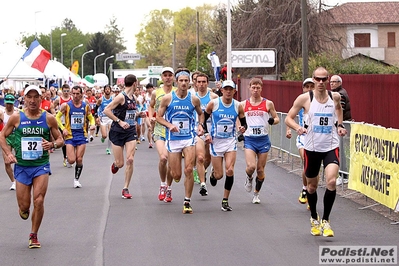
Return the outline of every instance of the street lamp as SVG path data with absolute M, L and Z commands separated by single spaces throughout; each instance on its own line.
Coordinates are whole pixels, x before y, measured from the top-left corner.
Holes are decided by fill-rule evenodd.
M 74 50 L 78 48 L 83 46 L 83 44 L 79 44 L 78 46 L 74 47 L 71 51 L 71 68 L 73 64 L 73 54 Z
M 89 53 L 93 52 L 93 50 L 90 50 L 84 53 L 83 54 L 81 60 L 81 65 L 82 69 L 81 72 L 81 76 L 82 80 L 84 77 L 83 73 L 85 72 L 83 72 L 84 68 L 84 62 L 83 58 L 84 60 L 84 55 L 88 54 Z
M 104 51 L 103 53 L 102 53 L 98 55 L 94 58 L 94 74 L 96 74 L 96 59 L 101 56 L 105 55 Z
M 63 65 L 63 37 L 67 35 L 66 33 L 62 33 L 61 36 L 61 62 Z
M 108 57 L 107 57 L 104 62 L 104 74 L 106 74 L 106 64 L 107 60 L 112 58 L 115 56 L 113 55 Z
M 35 38 L 37 38 L 37 34 L 36 21 L 36 14 L 42 12 L 40 11 L 35 11 L 34 16 L 35 14 Z

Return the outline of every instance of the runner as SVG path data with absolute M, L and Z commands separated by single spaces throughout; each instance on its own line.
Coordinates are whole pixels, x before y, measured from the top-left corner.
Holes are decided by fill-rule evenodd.
M 56 116 L 57 121 L 59 126 L 62 130 L 65 140 L 65 144 L 67 147 L 67 160 L 71 165 L 76 162 L 73 188 L 81 188 L 82 186 L 79 180 L 83 167 L 83 158 L 88 141 L 86 127 L 87 129 L 87 121 L 90 121 L 90 130 L 95 130 L 95 120 L 91 113 L 90 106 L 83 101 L 83 89 L 79 86 L 74 86 L 72 89 L 73 100 L 62 104 L 59 112 Z M 65 115 L 65 126 L 62 125 L 61 117 Z

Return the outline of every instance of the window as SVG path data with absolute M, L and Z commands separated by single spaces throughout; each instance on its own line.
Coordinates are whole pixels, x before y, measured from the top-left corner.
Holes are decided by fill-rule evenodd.
M 370 37 L 370 33 L 355 33 L 354 36 L 354 41 L 355 47 L 370 47 L 371 45 Z
M 388 32 L 387 35 L 388 43 L 387 47 L 396 47 L 395 36 L 395 32 Z

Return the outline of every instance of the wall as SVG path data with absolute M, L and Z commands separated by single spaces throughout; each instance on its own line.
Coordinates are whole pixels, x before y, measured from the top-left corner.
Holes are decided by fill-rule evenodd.
M 399 96 L 399 75 L 341 75 L 343 82 L 343 86 L 348 92 L 350 98 L 352 118 L 357 122 L 361 122 L 399 129 L 399 110 L 398 106 Z M 263 85 L 262 96 L 267 98 L 274 102 L 277 111 L 285 113 L 288 112 L 297 96 L 302 92 L 302 82 L 264 80 Z M 249 79 L 241 79 L 238 99 L 242 100 L 249 97 L 248 87 Z

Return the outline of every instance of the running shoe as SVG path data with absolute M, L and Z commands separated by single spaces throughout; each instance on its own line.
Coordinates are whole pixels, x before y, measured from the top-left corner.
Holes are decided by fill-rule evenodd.
M 259 204 L 260 203 L 259 194 L 260 193 L 254 193 L 252 200 L 252 203 L 255 204 Z
M 109 155 L 111 154 L 111 152 L 109 148 L 106 149 L 106 154 Z
M 80 180 L 74 179 L 74 186 L 73 184 L 74 188 L 81 188 L 82 186 L 80 182 L 78 181 Z
M 115 166 L 115 164 L 114 162 L 111 166 L 111 171 L 114 175 L 115 174 L 118 172 L 119 168 Z
M 40 242 L 38 241 L 37 234 L 35 233 L 31 233 L 29 239 L 29 247 L 30 249 L 35 248 L 40 248 L 41 246 Z
M 319 220 L 313 219 L 311 216 L 310 220 L 311 224 L 311 231 L 310 231 L 312 235 L 316 236 L 320 236 L 321 234 L 321 229 Z
M 299 198 L 298 199 L 299 203 L 303 204 L 307 203 L 307 191 L 304 189 L 303 189 L 300 194 Z
M 63 162 L 63 166 L 66 167 L 67 167 L 67 159 L 64 159 Z
M 141 144 L 140 140 L 135 141 L 138 143 L 136 144 Z
M 196 184 L 200 184 L 200 180 L 198 174 L 198 172 L 196 168 L 194 168 L 193 171 L 194 183 Z
M 163 201 L 165 199 L 166 189 L 167 191 L 167 186 L 160 186 L 159 193 L 158 197 L 159 201 Z
M 29 217 L 30 211 L 29 209 L 25 211 L 19 210 L 19 214 L 20 216 L 23 220 L 27 220 Z
M 217 179 L 214 177 L 213 172 L 212 170 L 210 177 L 210 183 L 212 186 L 216 186 L 217 182 Z
M 326 237 L 334 237 L 334 231 L 333 231 L 329 222 L 330 221 L 324 220 L 322 220 L 321 227 L 321 231 L 323 232 L 323 236 Z
M 103 144 L 105 140 L 105 139 L 101 137 L 101 139 L 100 139 Z
M 183 209 L 183 214 L 192 214 L 193 212 L 192 208 L 190 204 L 190 202 L 184 202 Z
M 132 196 L 129 192 L 128 188 L 124 188 L 122 191 L 122 198 L 127 199 L 131 199 L 132 197 Z
M 171 190 L 172 191 L 171 189 L 167 189 L 165 195 L 164 202 L 172 202 L 172 194 Z
M 91 143 L 94 139 L 93 136 L 90 136 L 90 141 Z
M 15 181 L 13 182 L 12 183 L 12 184 L 9 190 L 16 190 L 16 185 Z
M 253 178 L 248 178 L 250 177 L 246 176 L 246 180 L 244 186 L 246 191 L 249 193 L 252 191 L 252 184 Z
M 152 149 L 153 148 L 153 144 L 151 143 L 149 143 L 149 148 Z
M 208 194 L 208 193 L 207 189 L 206 184 L 203 184 L 200 186 L 199 193 L 201 196 L 207 196 Z
M 221 210 L 226 212 L 227 211 L 232 211 L 232 209 L 229 205 L 227 200 L 223 200 L 222 203 Z
M 67 160 L 66 162 L 66 166 L 67 168 L 71 168 L 72 166 Z
M 96 133 L 95 136 L 98 137 L 98 133 Z
M 145 142 L 145 137 L 143 136 L 142 135 L 140 140 L 143 142 Z

